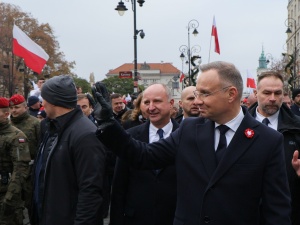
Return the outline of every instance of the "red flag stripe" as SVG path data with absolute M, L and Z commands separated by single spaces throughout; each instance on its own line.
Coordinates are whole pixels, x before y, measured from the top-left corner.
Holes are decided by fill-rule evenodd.
M 46 60 L 31 52 L 27 50 L 27 49 L 20 45 L 16 39 L 13 39 L 13 50 L 14 54 L 18 56 L 23 58 L 25 63 L 30 69 L 39 74 L 40 74 L 43 68 L 47 61 Z
M 213 19 L 212 31 L 211 35 L 214 36 L 215 42 L 215 52 L 219 54 L 220 54 L 220 49 L 217 30 L 215 19 L 215 16 Z
M 180 78 L 180 82 L 182 82 L 185 76 L 182 72 L 181 74 Z
M 14 24 L 13 31 L 13 53 L 18 56 L 24 59 L 25 64 L 31 69 L 35 72 L 40 73 L 41 73 L 42 70 L 47 60 L 49 59 L 49 55 L 37 44 L 30 39 L 20 28 L 15 25 Z

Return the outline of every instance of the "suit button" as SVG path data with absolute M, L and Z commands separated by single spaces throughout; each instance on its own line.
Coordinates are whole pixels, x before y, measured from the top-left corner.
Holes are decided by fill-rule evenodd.
M 209 222 L 210 224 L 210 217 L 206 216 L 204 216 L 204 223 L 208 224 Z

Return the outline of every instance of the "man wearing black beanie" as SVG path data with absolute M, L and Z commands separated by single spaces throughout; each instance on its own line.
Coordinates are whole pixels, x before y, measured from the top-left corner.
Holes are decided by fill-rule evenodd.
M 300 89 L 294 89 L 292 93 L 292 98 L 294 103 L 291 107 L 292 112 L 296 115 L 299 116 L 300 116 Z
M 66 75 L 61 75 L 52 78 L 45 82 L 41 92 L 44 108 L 47 114 L 47 130 L 41 143 L 37 157 L 35 161 L 34 172 L 35 180 L 34 185 L 33 206 L 31 218 L 31 225 L 40 224 L 38 225 L 53 224 L 59 225 L 68 224 L 98 224 L 101 219 L 100 207 L 102 203 L 102 185 L 105 155 L 103 146 L 95 136 L 96 126 L 85 116 L 77 105 L 77 94 L 75 85 L 72 78 Z

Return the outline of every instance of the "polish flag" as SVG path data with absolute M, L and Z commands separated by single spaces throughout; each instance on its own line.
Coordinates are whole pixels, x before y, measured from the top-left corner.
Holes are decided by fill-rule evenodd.
M 182 82 L 185 77 L 186 76 L 182 73 L 181 72 L 180 80 L 178 81 Z
M 248 70 L 247 71 L 247 87 L 250 88 L 254 88 L 255 90 L 256 86 L 256 85 L 254 77 L 250 74 Z
M 28 67 L 35 72 L 39 74 L 40 74 L 44 66 L 49 58 L 49 55 L 37 44 L 30 39 L 18 26 L 14 25 L 13 30 L 13 53 L 18 56 L 24 59 L 24 61 L 27 67 Z
M 214 36 L 215 42 L 215 52 L 219 54 L 220 54 L 220 49 L 217 30 L 216 24 L 215 17 L 214 15 L 213 20 L 212 31 L 211 36 Z

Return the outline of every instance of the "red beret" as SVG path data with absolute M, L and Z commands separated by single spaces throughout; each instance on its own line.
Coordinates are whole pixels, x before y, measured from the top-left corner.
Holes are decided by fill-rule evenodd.
M 0 108 L 8 108 L 9 106 L 9 100 L 7 98 L 1 97 L 0 98 Z
M 12 96 L 9 100 L 10 106 L 14 105 L 18 105 L 26 101 L 25 100 L 25 99 L 22 95 L 16 94 Z

